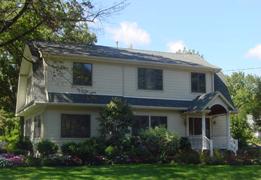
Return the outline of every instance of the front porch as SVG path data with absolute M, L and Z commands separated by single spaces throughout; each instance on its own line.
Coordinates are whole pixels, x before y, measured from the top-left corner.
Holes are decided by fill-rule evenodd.
M 230 128 L 230 115 L 234 110 L 233 106 L 229 104 L 223 96 L 218 93 L 213 94 L 206 94 L 201 96 L 196 99 L 193 105 L 190 110 L 184 113 L 186 118 L 186 135 L 190 141 L 193 149 L 198 150 L 209 150 L 211 155 L 213 155 L 213 149 L 225 149 L 233 151 L 236 155 L 238 148 L 238 141 L 231 137 Z

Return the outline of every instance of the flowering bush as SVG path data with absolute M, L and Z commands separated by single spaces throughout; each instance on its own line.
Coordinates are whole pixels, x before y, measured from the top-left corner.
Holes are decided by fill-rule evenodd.
M 24 163 L 25 161 L 23 160 L 25 160 L 24 156 L 20 155 L 8 154 L 3 154 L 1 155 L 0 156 L 0 167 L 9 167 L 22 166 L 26 163 Z

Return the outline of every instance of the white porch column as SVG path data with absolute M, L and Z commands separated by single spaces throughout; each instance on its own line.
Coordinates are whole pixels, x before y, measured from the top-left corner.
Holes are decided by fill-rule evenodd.
M 226 117 L 226 129 L 227 143 L 227 148 L 229 148 L 230 133 L 230 114 L 231 113 L 227 112 Z
M 187 114 L 186 117 L 186 136 L 189 136 L 189 118 Z
M 203 152 L 205 145 L 204 141 L 205 143 L 205 139 L 204 139 L 206 135 L 206 131 L 205 118 L 205 112 L 203 112 L 202 115 L 202 147 L 201 149 Z
M 206 135 L 206 128 L 205 121 L 206 123 L 205 118 L 205 113 L 202 113 L 202 136 L 205 137 Z

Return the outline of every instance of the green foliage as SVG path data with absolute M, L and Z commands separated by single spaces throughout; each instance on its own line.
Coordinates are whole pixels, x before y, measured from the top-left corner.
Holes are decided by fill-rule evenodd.
M 28 166 L 41 166 L 42 164 L 42 158 L 38 158 L 33 156 L 27 156 L 25 160 L 25 164 Z
M 43 157 L 44 157 L 57 153 L 58 149 L 58 146 L 54 143 L 48 140 L 43 140 L 37 144 L 37 149 L 41 155 Z
M 133 114 L 131 109 L 129 105 L 125 102 L 118 98 L 114 98 L 108 103 L 102 111 L 101 111 L 99 120 L 100 124 L 100 130 L 101 136 L 114 142 L 120 141 L 120 139 L 125 137 L 128 133 L 130 133 L 129 127 L 131 127 Z
M 33 152 L 33 146 L 29 138 L 25 138 L 23 139 L 19 139 L 16 141 L 12 143 L 9 143 L 8 146 L 7 150 L 10 152 L 17 154 L 28 155 L 29 153 L 32 154 Z
M 103 154 L 104 152 L 105 147 L 104 146 L 104 142 L 97 138 L 91 138 L 79 143 L 70 142 L 66 143 L 61 146 L 62 154 L 66 156 L 67 155 L 80 158 L 82 160 L 86 163 L 93 162 L 96 156 L 99 155 Z
M 114 157 L 118 154 L 118 150 L 116 146 L 109 145 L 105 150 L 105 154 L 109 157 L 111 158 Z
M 232 98 L 235 105 L 238 109 L 239 113 L 231 117 L 231 131 L 234 138 L 239 139 L 239 146 L 241 147 L 246 146 L 253 137 L 253 130 L 257 130 L 261 128 L 261 100 L 261 78 L 257 76 L 250 75 L 246 75 L 241 72 L 239 73 L 234 73 L 230 76 L 227 76 L 227 80 L 228 88 L 230 92 Z M 247 121 L 247 115 L 251 113 L 254 117 L 254 127 L 250 127 L 249 123 Z
M 162 161 L 166 161 L 169 156 L 173 156 L 177 152 L 179 139 L 178 138 L 174 133 L 170 133 L 166 128 L 162 127 L 156 127 L 153 129 L 154 128 L 150 128 L 140 133 L 141 140 L 142 142 L 150 153 L 156 160 L 157 161 L 161 160 Z
M 64 155 L 75 155 L 78 150 L 78 144 L 74 142 L 67 142 L 69 143 L 65 143 L 61 146 L 61 150 Z
M 175 162 L 183 164 L 199 164 L 200 162 L 200 157 L 199 153 L 193 150 L 187 150 L 185 151 L 180 151 L 175 155 L 174 160 Z
M 184 150 L 191 150 L 192 148 L 191 149 L 191 144 L 188 138 L 186 137 L 181 137 L 179 143 L 179 149 Z
M 19 118 L 15 117 L 13 113 L 10 113 L 2 109 L 0 109 L 0 142 L 3 141 L 7 142 L 7 149 L 12 149 L 12 146 L 16 143 L 21 140 L 20 133 L 21 132 L 20 127 L 20 123 Z

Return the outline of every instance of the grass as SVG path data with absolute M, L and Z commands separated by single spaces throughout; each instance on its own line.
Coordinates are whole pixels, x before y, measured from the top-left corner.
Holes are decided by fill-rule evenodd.
M 138 165 L 124 165 L 102 166 L 94 166 L 90 167 L 86 166 L 80 167 L 29 167 L 7 168 L 0 169 L 0 179 L 58 179 L 125 179 L 134 179 L 138 180 L 143 179 L 223 179 L 245 179 L 249 180 L 254 179 L 261 179 L 261 166 L 256 165 L 248 166 L 240 166 L 218 165 L 214 166 L 200 165 L 153 165 L 140 164 Z

